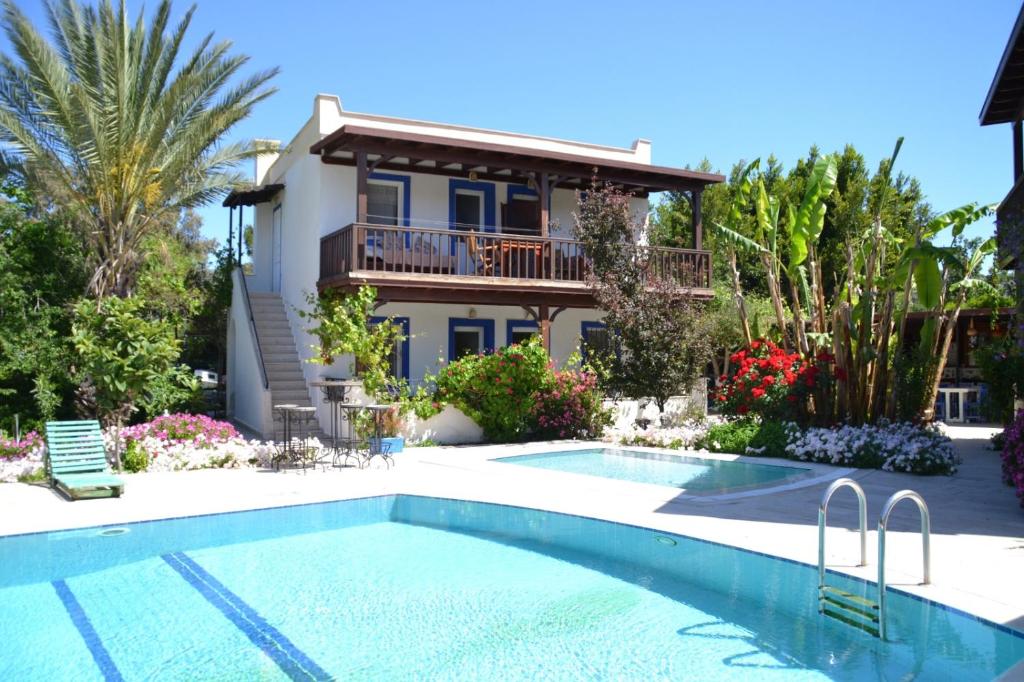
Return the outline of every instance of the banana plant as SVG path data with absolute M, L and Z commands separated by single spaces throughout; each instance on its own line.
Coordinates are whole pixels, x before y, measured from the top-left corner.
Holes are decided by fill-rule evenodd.
M 792 303 L 795 337 L 800 350 L 806 354 L 811 352 L 803 315 L 805 301 L 811 322 L 811 332 L 822 333 L 827 330 L 822 278 L 815 247 L 824 227 L 824 221 L 827 211 L 827 200 L 837 186 L 838 158 L 834 153 L 817 158 L 815 162 L 802 199 L 798 208 L 790 207 L 787 216 L 787 229 L 790 246 L 786 269 Z
M 780 203 L 777 197 L 768 195 L 763 180 L 758 177 L 755 203 L 756 225 L 755 240 L 759 247 L 758 253 L 765 271 L 766 280 L 776 319 L 782 338 L 782 345 L 786 347 L 786 331 L 787 327 L 780 285 L 780 261 L 778 257 L 778 239 Z
M 923 352 L 931 352 L 937 361 L 930 366 L 926 375 L 928 389 L 923 398 L 920 414 L 925 421 L 932 417 L 946 361 L 962 307 L 971 291 L 992 287 L 988 283 L 976 276 L 986 258 L 996 251 L 996 239 L 990 238 L 980 245 L 964 260 L 953 248 L 935 247 L 928 243 L 912 253 L 919 263 L 918 272 L 928 272 L 920 278 L 915 277 L 919 297 L 924 303 L 924 295 L 933 303 L 933 316 L 926 319 L 926 328 L 930 322 L 931 326 L 927 333 L 923 331 L 921 341 Z M 958 235 L 967 223 L 958 222 L 959 230 L 954 232 Z M 935 274 L 941 262 L 943 268 L 937 278 Z
M 752 188 L 751 174 L 759 167 L 760 159 L 756 159 L 743 169 L 734 184 L 734 194 L 726 219 L 726 225 L 716 222 L 712 222 L 712 230 L 721 238 L 726 248 L 731 270 L 733 295 L 738 312 L 745 341 L 748 347 L 753 340 L 749 318 L 746 307 L 737 261 L 737 251 L 759 251 L 760 247 L 756 242 L 745 236 L 740 232 L 744 212 L 747 206 Z

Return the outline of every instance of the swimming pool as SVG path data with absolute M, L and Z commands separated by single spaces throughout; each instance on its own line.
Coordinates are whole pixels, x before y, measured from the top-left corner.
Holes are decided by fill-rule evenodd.
M 262 679 L 751 679 L 908 679 L 990 679 L 1024 656 L 1024 636 L 894 591 L 889 598 L 890 643 L 817 614 L 815 568 L 707 542 L 585 518 L 505 506 L 401 495 L 0 539 L 0 680 Z M 872 596 L 868 584 L 835 576 L 831 580 L 851 592 Z
M 804 475 L 810 471 L 806 468 L 741 462 L 614 448 L 592 448 L 558 452 L 550 452 L 499 458 L 494 461 L 607 478 L 674 487 L 701 493 L 716 493 L 768 484 Z

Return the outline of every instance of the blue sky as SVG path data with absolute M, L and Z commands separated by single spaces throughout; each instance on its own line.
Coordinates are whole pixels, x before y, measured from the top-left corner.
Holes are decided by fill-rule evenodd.
M 979 127 L 978 114 L 1020 6 L 1019 0 L 803 2 L 532 2 L 294 2 L 199 0 L 191 38 L 211 30 L 252 57 L 251 68 L 281 67 L 278 93 L 237 129 L 238 136 L 289 139 L 310 114 L 315 92 L 339 94 L 345 109 L 626 146 L 639 136 L 652 140 L 655 164 L 691 166 L 705 157 L 724 172 L 737 160 L 776 154 L 789 168 L 813 143 L 828 151 L 853 142 L 874 169 L 900 135 L 907 137 L 897 168 L 919 178 L 932 205 L 941 211 L 971 201 L 998 202 L 1012 185 L 1010 126 Z M 205 208 L 206 232 L 221 239 L 226 235 L 227 209 Z M 22 3 L 29 16 L 43 18 L 39 3 Z M 975 234 L 992 233 L 990 223 L 973 228 Z M 180 16 L 188 5 L 179 1 L 174 10 Z

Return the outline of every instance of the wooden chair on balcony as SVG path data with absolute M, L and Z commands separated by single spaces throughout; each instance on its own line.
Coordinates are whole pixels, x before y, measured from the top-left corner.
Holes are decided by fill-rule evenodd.
M 500 246 L 490 240 L 485 240 L 485 244 L 481 246 L 478 242 L 475 230 L 471 229 L 466 238 L 466 248 L 469 259 L 473 262 L 479 264 L 477 271 L 484 276 L 492 278 L 495 274 L 495 265 L 500 255 Z

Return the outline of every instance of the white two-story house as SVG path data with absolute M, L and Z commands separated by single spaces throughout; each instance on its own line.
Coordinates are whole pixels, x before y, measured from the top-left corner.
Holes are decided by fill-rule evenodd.
M 312 116 L 289 143 L 257 159 L 253 188 L 232 192 L 223 204 L 231 209 L 232 233 L 238 237 L 242 223 L 253 225 L 252 273 L 236 270 L 228 340 L 227 405 L 230 416 L 268 438 L 273 433 L 272 404 L 316 405 L 321 422 L 326 426 L 327 412 L 311 382 L 326 377 L 347 378 L 350 362 L 342 357 L 329 367 L 310 363 L 314 341 L 296 311 L 304 307 L 307 293 L 332 289 L 351 291 L 364 284 L 377 288 L 380 318 L 391 317 L 405 329 L 407 339 L 395 348 L 392 371 L 415 385 L 441 364 L 467 353 L 485 352 L 539 333 L 555 362 L 562 362 L 585 340 L 602 334 L 601 314 L 585 281 L 586 255 L 571 234 L 577 194 L 596 181 L 611 183 L 630 193 L 635 213 L 646 217 L 649 194 L 669 190 L 688 193 L 695 208 L 694 243 L 690 249 L 659 248 L 659 257 L 693 296 L 710 296 L 711 257 L 701 244 L 700 203 L 702 189 L 723 177 L 651 164 L 651 143 L 642 139 L 622 148 L 344 111 L 337 96 L 317 95 Z

